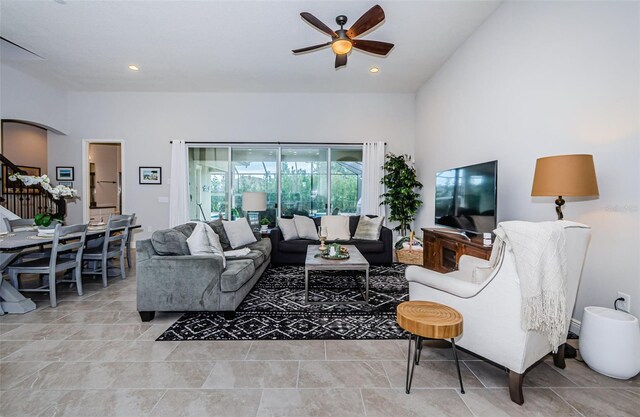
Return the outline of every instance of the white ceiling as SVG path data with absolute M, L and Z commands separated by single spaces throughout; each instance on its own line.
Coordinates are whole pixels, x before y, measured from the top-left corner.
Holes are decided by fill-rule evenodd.
M 330 48 L 298 56 L 292 54 L 291 49 L 327 42 L 330 38 L 300 19 L 299 12 L 308 11 L 336 30 L 335 16 L 345 14 L 349 19 L 346 29 L 376 2 L 371 1 L 160 1 L 2 0 L 0 4 L 0 32 L 1 36 L 41 56 L 43 60 L 21 59 L 19 54 L 2 54 L 2 62 L 37 77 L 47 79 L 73 91 L 196 91 L 221 92 L 415 92 L 434 72 L 482 23 L 498 5 L 500 1 L 379 1 L 385 11 L 386 21 L 362 38 L 394 43 L 395 47 L 385 59 L 354 50 L 350 55 L 347 67 L 334 70 L 334 55 Z M 134 63 L 142 69 L 134 73 L 126 67 Z M 369 74 L 370 66 L 379 66 L 379 74 Z

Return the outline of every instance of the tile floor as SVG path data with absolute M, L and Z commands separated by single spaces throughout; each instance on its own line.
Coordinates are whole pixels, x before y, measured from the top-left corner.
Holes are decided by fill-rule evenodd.
M 411 395 L 404 394 L 406 341 L 258 341 L 154 342 L 157 338 L 180 314 L 158 314 L 152 323 L 142 323 L 136 312 L 134 270 L 125 281 L 114 278 L 106 290 L 99 283 L 86 280 L 84 297 L 79 297 L 67 287 L 60 287 L 60 304 L 52 310 L 45 295 L 36 297 L 38 309 L 25 315 L 7 315 L 0 317 L 0 416 L 101 416 L 293 416 L 381 417 L 428 416 L 640 416 L 640 377 L 626 382 L 608 378 L 594 372 L 578 361 L 568 360 L 566 370 L 555 369 L 551 362 L 542 363 L 526 376 L 525 404 L 519 407 L 510 401 L 504 372 L 463 353 L 462 370 L 467 394 L 459 394 L 455 369 L 450 350 L 436 345 L 423 351 L 423 358 L 415 373 Z

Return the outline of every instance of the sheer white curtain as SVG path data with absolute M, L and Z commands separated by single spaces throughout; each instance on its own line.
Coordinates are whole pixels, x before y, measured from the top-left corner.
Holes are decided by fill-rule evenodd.
M 187 150 L 186 141 L 174 140 L 172 143 L 171 174 L 170 179 L 170 204 L 169 225 L 172 227 L 189 222 L 189 206 L 188 183 Z
M 385 146 L 384 142 L 363 142 L 363 155 L 362 214 L 384 216 L 385 212 L 384 206 L 380 206 L 381 199 L 380 195 L 384 193 L 384 186 L 380 183 L 384 174 L 383 169 L 385 154 Z

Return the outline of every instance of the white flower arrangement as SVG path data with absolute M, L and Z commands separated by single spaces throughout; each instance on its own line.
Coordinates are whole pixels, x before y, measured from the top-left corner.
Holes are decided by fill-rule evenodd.
M 51 186 L 49 177 L 47 175 L 37 176 L 25 175 L 17 173 L 9 176 L 9 180 L 13 181 L 20 180 L 24 184 L 28 186 L 33 185 L 40 185 L 47 191 L 52 194 L 52 196 L 55 200 L 62 198 L 72 198 L 77 196 L 77 190 L 63 185 Z

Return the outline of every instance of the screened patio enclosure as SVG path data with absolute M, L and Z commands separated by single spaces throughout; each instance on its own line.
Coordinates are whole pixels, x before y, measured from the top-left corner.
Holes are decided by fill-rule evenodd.
M 300 146 L 203 146 L 199 144 L 189 148 L 188 157 L 189 181 L 189 212 L 192 220 L 235 219 L 246 215 L 242 207 L 242 193 L 247 192 L 265 192 L 267 201 L 266 211 L 258 213 L 259 220 L 268 219 L 270 227 L 275 226 L 277 217 L 290 217 L 296 214 L 314 217 L 329 214 L 359 215 L 362 192 L 362 148 L 358 146 L 324 146 L 320 145 Z

